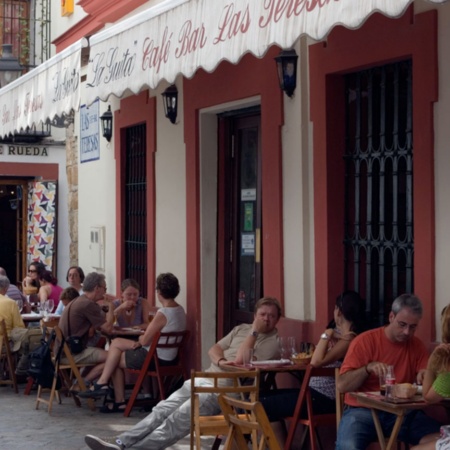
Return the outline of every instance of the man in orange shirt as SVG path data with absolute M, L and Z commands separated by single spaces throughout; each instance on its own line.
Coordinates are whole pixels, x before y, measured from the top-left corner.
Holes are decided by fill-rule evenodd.
M 378 439 L 370 410 L 361 406 L 348 393 L 354 391 L 366 392 L 379 390 L 379 376 L 385 374 L 389 365 L 393 365 L 397 384 L 406 382 L 422 384 L 428 358 L 428 353 L 423 343 L 414 335 L 422 315 L 423 308 L 420 299 L 411 294 L 403 294 L 394 300 L 389 317 L 389 325 L 364 332 L 356 337 L 351 344 L 341 367 L 337 385 L 340 392 L 346 393 L 345 400 L 346 406 L 338 430 L 336 450 L 347 450 L 366 449 L 370 443 Z M 415 445 L 419 443 L 422 437 L 439 431 L 439 423 L 428 417 L 421 411 L 412 411 L 405 416 L 399 435 L 399 440 Z M 379 417 L 385 435 L 389 436 L 397 416 L 381 411 Z

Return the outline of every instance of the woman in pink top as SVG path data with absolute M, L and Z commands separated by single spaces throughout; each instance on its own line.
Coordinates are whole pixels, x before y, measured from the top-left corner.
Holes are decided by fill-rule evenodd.
M 38 293 L 39 299 L 41 304 L 42 304 L 49 299 L 53 299 L 54 304 L 53 310 L 48 313 L 55 311 L 58 305 L 63 288 L 57 285 L 57 280 L 50 271 L 45 271 L 39 276 L 40 287 Z

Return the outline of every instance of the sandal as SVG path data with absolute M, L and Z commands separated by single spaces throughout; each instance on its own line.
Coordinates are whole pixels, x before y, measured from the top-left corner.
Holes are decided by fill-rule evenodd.
M 94 382 L 91 388 L 85 391 L 80 391 L 77 395 L 82 398 L 99 398 L 103 397 L 107 395 L 109 390 L 109 384 L 107 383 L 103 384 L 99 384 L 95 382 Z
M 120 403 L 113 402 L 112 404 L 110 403 L 106 403 L 98 410 L 102 413 L 111 413 L 124 412 L 126 408 L 126 402 L 118 402 Z

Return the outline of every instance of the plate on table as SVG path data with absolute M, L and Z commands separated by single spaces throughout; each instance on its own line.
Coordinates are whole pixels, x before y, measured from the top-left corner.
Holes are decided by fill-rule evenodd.
M 257 361 L 259 360 L 252 361 L 252 365 L 256 367 L 261 366 L 278 366 L 291 365 L 291 361 L 288 359 L 281 359 L 277 360 L 263 360 Z

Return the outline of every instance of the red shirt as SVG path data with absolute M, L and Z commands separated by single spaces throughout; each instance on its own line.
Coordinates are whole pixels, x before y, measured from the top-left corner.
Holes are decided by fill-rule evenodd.
M 394 366 L 394 370 L 396 377 L 396 383 L 415 382 L 417 373 L 421 370 L 426 368 L 428 359 L 428 353 L 422 341 L 414 336 L 406 342 L 393 342 L 388 339 L 385 332 L 385 327 L 380 327 L 363 333 L 356 337 L 351 343 L 347 352 L 340 370 L 341 375 L 351 370 L 360 368 L 374 361 L 382 362 Z M 371 374 L 358 389 L 359 392 L 379 391 L 379 376 Z M 345 394 L 345 403 L 354 406 L 361 406 L 351 395 Z

